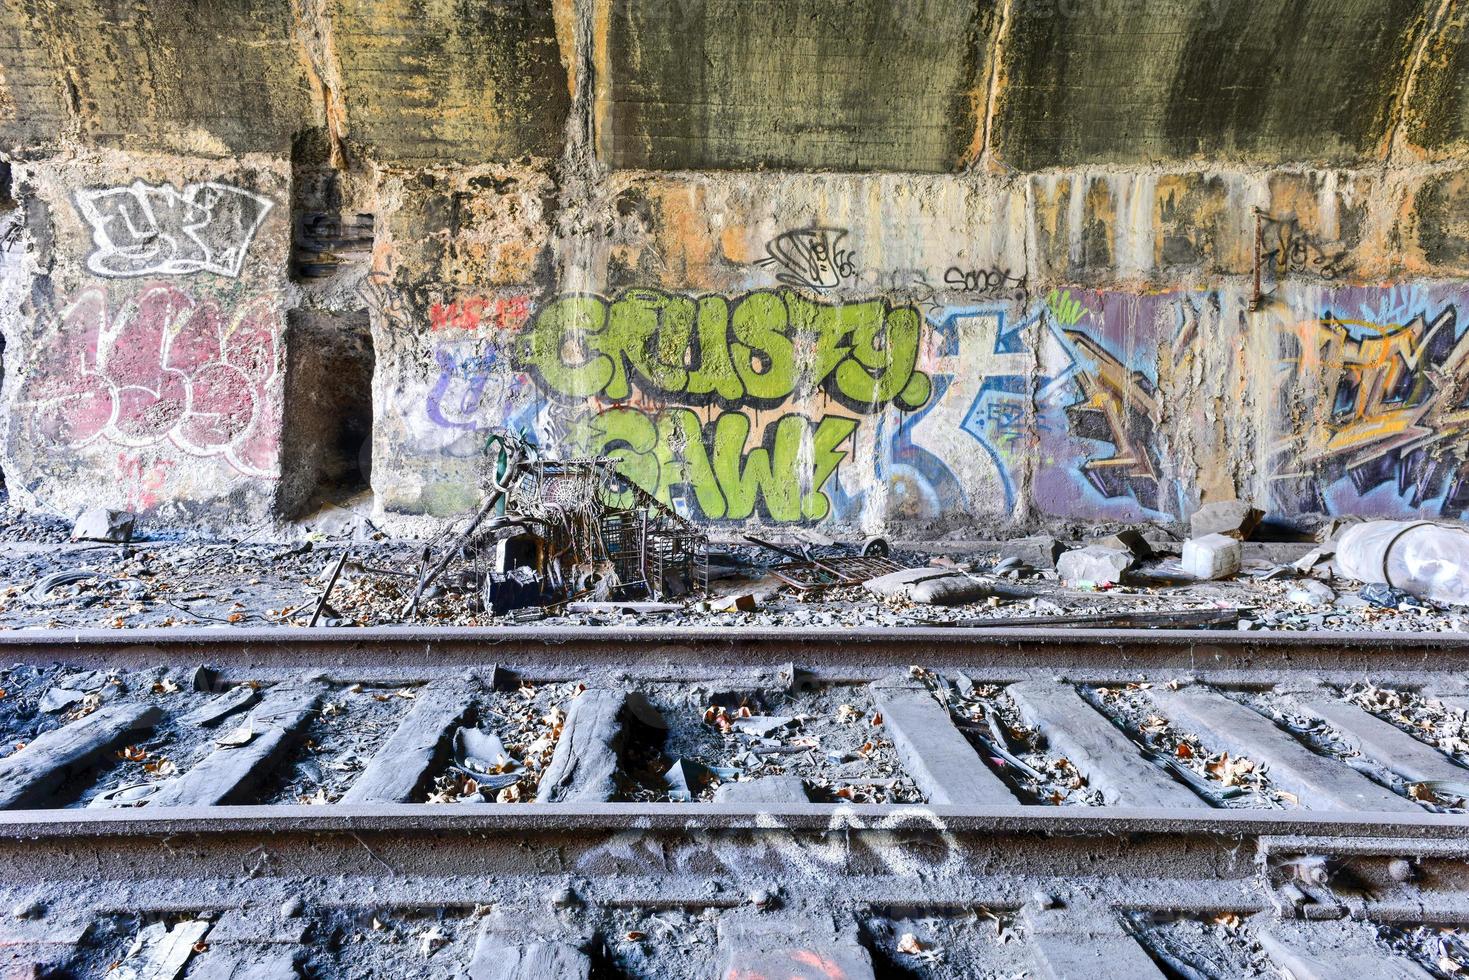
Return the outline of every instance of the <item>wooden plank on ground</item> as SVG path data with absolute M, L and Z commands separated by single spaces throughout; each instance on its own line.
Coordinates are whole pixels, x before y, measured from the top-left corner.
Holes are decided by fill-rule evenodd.
M 626 698 L 623 691 L 588 689 L 571 702 L 551 760 L 538 785 L 537 802 L 596 802 L 609 800 L 615 791 L 615 775 L 618 764 L 618 749 L 622 731 L 619 716 Z
M 1374 941 L 1358 924 L 1324 923 L 1279 923 L 1260 931 L 1259 938 L 1261 946 L 1274 963 L 1296 980 L 1342 980 L 1348 978 L 1379 980 L 1430 980 L 1431 974 L 1406 958 L 1395 954 Z
M 1206 743 L 1231 755 L 1250 759 L 1255 764 L 1268 766 L 1272 784 L 1297 796 L 1301 806 L 1308 809 L 1404 812 L 1421 810 L 1416 804 L 1369 779 L 1337 759 L 1320 756 L 1262 714 L 1215 691 L 1190 687 L 1175 691 L 1155 687 L 1151 692 L 1165 715 L 1178 727 L 1197 730 Z
M 1303 707 L 1329 724 L 1353 741 L 1364 756 L 1411 782 L 1443 781 L 1469 783 L 1469 770 L 1457 764 L 1437 749 L 1418 740 L 1401 729 L 1352 703 L 1321 697 L 1305 701 Z
M 921 685 L 891 684 L 872 687 L 875 706 L 882 716 L 884 725 L 907 772 L 931 805 L 1020 805 L 1001 779 L 986 767 L 980 756 L 954 724 L 947 710 Z
M 413 707 L 341 798 L 340 803 L 382 803 L 409 802 L 430 783 L 436 770 L 448 754 L 447 743 L 453 732 L 464 720 L 472 706 L 473 692 L 467 683 L 455 681 L 448 683 L 433 683 L 419 690 Z
M 1187 808 L 1208 807 L 1208 803 L 1141 756 L 1138 746 L 1097 710 L 1070 684 L 1049 682 L 1021 682 L 1006 688 L 1027 723 L 1038 730 L 1054 750 L 1071 761 L 1091 786 L 1101 791 L 1106 804 L 1116 806 Z
M 800 777 L 787 775 L 763 776 L 741 782 L 727 782 L 719 785 L 714 802 L 740 804 L 768 804 L 772 805 L 809 803 L 810 799 L 805 789 L 804 782 Z
M 161 709 L 151 705 L 108 705 L 64 726 L 39 736 L 23 748 L 0 761 L 0 809 L 33 808 L 43 806 L 55 799 L 70 779 L 108 760 L 116 749 L 127 744 L 143 741 L 162 715 Z
M 289 751 L 317 710 L 322 694 L 320 686 L 278 687 L 272 689 L 236 731 L 222 734 L 219 740 L 228 741 L 241 732 L 250 733 L 249 741 L 239 745 L 219 745 L 191 769 L 168 783 L 147 802 L 148 807 L 225 805 L 251 802 L 249 797 Z
M 1111 909 L 1086 906 L 1076 906 L 1041 910 L 1032 906 L 1025 909 L 1026 933 L 1037 967 L 1036 976 L 1048 980 L 1165 980 L 1165 975 L 1148 954 L 1127 931 Z

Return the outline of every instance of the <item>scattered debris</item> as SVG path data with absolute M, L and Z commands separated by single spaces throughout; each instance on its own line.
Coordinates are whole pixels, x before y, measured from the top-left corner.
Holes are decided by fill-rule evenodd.
M 1032 568 L 1043 569 L 1054 569 L 1059 558 L 1069 550 L 1068 546 L 1048 534 L 1012 540 L 1006 543 L 1002 551 L 1002 558 L 1014 558 Z
M 1134 554 L 1125 549 L 1103 547 L 1095 545 L 1067 552 L 1057 560 L 1056 569 L 1063 581 L 1070 586 L 1115 584 L 1123 581 L 1125 575 L 1135 564 Z
M 868 591 L 883 597 L 905 597 L 916 603 L 934 605 L 960 605 L 974 601 L 991 594 L 991 588 L 985 584 L 953 569 L 928 567 L 903 569 L 872 578 L 863 583 Z
M 741 593 L 712 599 L 707 603 L 709 610 L 717 612 L 755 612 L 758 608 L 758 602 L 755 595 L 747 593 Z
M 137 516 L 130 512 L 103 508 L 93 508 L 84 512 L 75 523 L 70 536 L 73 541 L 98 541 L 114 543 L 129 543 L 133 537 Z
M 1329 605 L 1335 601 L 1337 597 L 1335 592 L 1323 583 L 1315 580 L 1306 580 L 1290 590 L 1286 596 L 1286 600 L 1299 605 L 1316 607 Z
M 857 585 L 868 579 L 888 573 L 903 570 L 901 566 L 881 556 L 851 555 L 820 558 L 813 556 L 809 552 L 802 554 L 747 534 L 744 540 L 794 560 L 793 563 L 775 567 L 771 571 L 780 580 L 802 591 L 809 591 L 841 586 Z
M 1216 580 L 1234 575 L 1240 570 L 1242 556 L 1242 548 L 1239 540 L 1222 534 L 1215 533 L 1192 539 L 1184 543 L 1182 555 L 1182 568 L 1188 574 L 1200 580 Z
M 1238 499 L 1205 504 L 1192 515 L 1190 522 L 1191 538 L 1200 538 L 1214 534 L 1223 534 L 1239 540 L 1247 540 L 1263 520 L 1264 512 Z
M 541 457 L 535 444 L 505 429 L 493 429 L 489 437 L 492 463 L 480 508 L 436 560 L 428 561 L 434 547 L 425 550 L 425 563 L 401 616 L 412 619 L 429 588 L 459 559 L 472 565 L 465 577 L 480 591 L 482 607 L 503 613 L 526 605 L 538 605 L 551 595 L 595 601 L 645 596 L 656 600 L 707 588 L 707 534 L 634 484 L 627 483 L 621 492 L 631 506 L 612 506 L 618 458 L 594 457 L 560 460 Z M 479 569 L 480 555 L 494 552 L 499 570 L 486 574 Z M 530 564 L 510 565 L 517 558 Z
M 1381 583 L 1446 604 L 1469 604 L 1469 530 L 1424 522 L 1371 521 L 1354 525 L 1343 532 L 1337 542 L 1336 563 L 1342 574 L 1368 584 Z

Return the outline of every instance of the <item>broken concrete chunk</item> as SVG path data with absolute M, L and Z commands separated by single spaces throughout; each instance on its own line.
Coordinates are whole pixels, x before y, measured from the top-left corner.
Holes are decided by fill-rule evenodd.
M 259 689 L 244 683 L 231 690 L 212 699 L 182 718 L 185 724 L 197 726 L 213 726 L 232 714 L 254 703 L 259 696 Z
M 47 690 L 40 700 L 39 711 L 50 714 L 59 712 L 83 700 L 87 696 L 81 691 L 54 687 Z
M 1146 538 L 1139 532 L 1133 529 L 1127 529 L 1109 536 L 1097 539 L 1090 543 L 1094 546 L 1127 551 L 1137 558 L 1149 558 L 1152 554 L 1152 547 Z
M 1183 546 L 1182 567 L 1186 573 L 1203 580 L 1214 580 L 1234 575 L 1239 571 L 1242 559 L 1242 546 L 1239 540 L 1222 534 L 1211 534 L 1187 541 Z
M 1263 512 L 1242 501 L 1230 500 L 1206 504 L 1193 514 L 1191 520 L 1191 536 L 1196 539 L 1213 534 L 1224 534 L 1239 540 L 1247 540 L 1264 517 Z
M 1099 584 L 1120 582 L 1136 560 L 1130 551 L 1093 545 L 1064 553 L 1057 562 L 1057 570 L 1063 581 L 1070 585 L 1086 583 Z
M 100 508 L 93 508 L 83 513 L 77 520 L 74 526 L 71 537 L 73 541 L 87 540 L 113 542 L 125 542 L 132 538 L 137 516 L 130 512 Z
M 1324 522 L 1315 534 L 1315 540 L 1324 545 L 1333 545 L 1345 530 L 1354 524 L 1361 523 L 1363 519 L 1355 516 L 1347 516 L 1343 517 L 1333 517 Z M 1331 554 L 1330 550 L 1324 553 Z
M 123 961 L 110 972 L 121 980 L 172 980 L 181 974 L 190 957 L 210 927 L 210 922 L 202 920 L 189 920 L 176 924 L 171 930 L 162 922 L 153 923 L 139 932 Z
M 1048 534 L 1014 540 L 1007 543 L 1001 553 L 1004 558 L 1016 558 L 1031 568 L 1044 569 L 1053 569 L 1061 555 L 1068 551 L 1068 546 Z
M 742 804 L 800 804 L 810 802 L 802 780 L 798 776 L 776 775 L 756 778 L 739 782 L 725 782 L 718 787 L 715 796 L 715 802 Z

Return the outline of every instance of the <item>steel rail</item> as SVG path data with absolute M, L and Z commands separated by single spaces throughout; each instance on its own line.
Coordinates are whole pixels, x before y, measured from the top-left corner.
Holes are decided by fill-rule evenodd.
M 1469 635 L 1405 633 L 1276 633 L 1221 631 L 907 628 L 821 629 L 584 626 L 568 627 L 445 628 L 441 627 L 85 630 L 16 630 L 0 633 L 0 659 L 37 664 L 56 662 L 122 668 L 207 662 L 229 676 L 248 674 L 259 679 L 284 679 L 302 670 L 322 670 L 353 679 L 427 679 L 444 668 L 498 665 L 536 681 L 573 679 L 590 669 L 620 672 L 636 680 L 686 680 L 697 669 L 705 676 L 776 669 L 791 662 L 824 681 L 869 681 L 916 663 L 935 670 L 967 670 L 992 682 L 1058 675 L 1077 683 L 1103 683 L 1150 674 L 1188 677 L 1213 683 L 1269 686 L 1290 678 L 1309 678 L 1338 684 L 1369 680 L 1411 687 L 1433 684 L 1459 689 L 1469 668 Z
M 883 833 L 932 830 L 972 834 L 1028 834 L 1091 837 L 1208 835 L 1234 837 L 1327 837 L 1449 842 L 1469 858 L 1469 815 L 1330 811 L 1186 810 L 1158 808 L 998 806 L 955 806 L 912 804 L 812 804 L 547 803 L 539 804 L 426 805 L 422 804 L 224 806 L 118 810 L 57 809 L 0 811 L 0 840 L 89 839 L 128 837 L 294 833 L 348 834 L 429 831 L 480 835 L 566 832 L 665 831 L 691 833 L 710 831 Z

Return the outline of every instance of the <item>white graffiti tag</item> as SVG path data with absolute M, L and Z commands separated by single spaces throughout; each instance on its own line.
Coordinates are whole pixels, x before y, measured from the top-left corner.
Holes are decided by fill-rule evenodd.
M 77 209 L 91 227 L 94 249 L 86 261 L 89 271 L 105 277 L 134 277 L 152 275 L 186 275 L 204 271 L 231 277 L 239 276 L 249 246 L 274 203 L 267 198 L 233 186 L 213 182 L 191 183 L 179 189 L 167 184 L 155 186 L 137 180 L 131 186 L 79 191 L 76 198 Z

